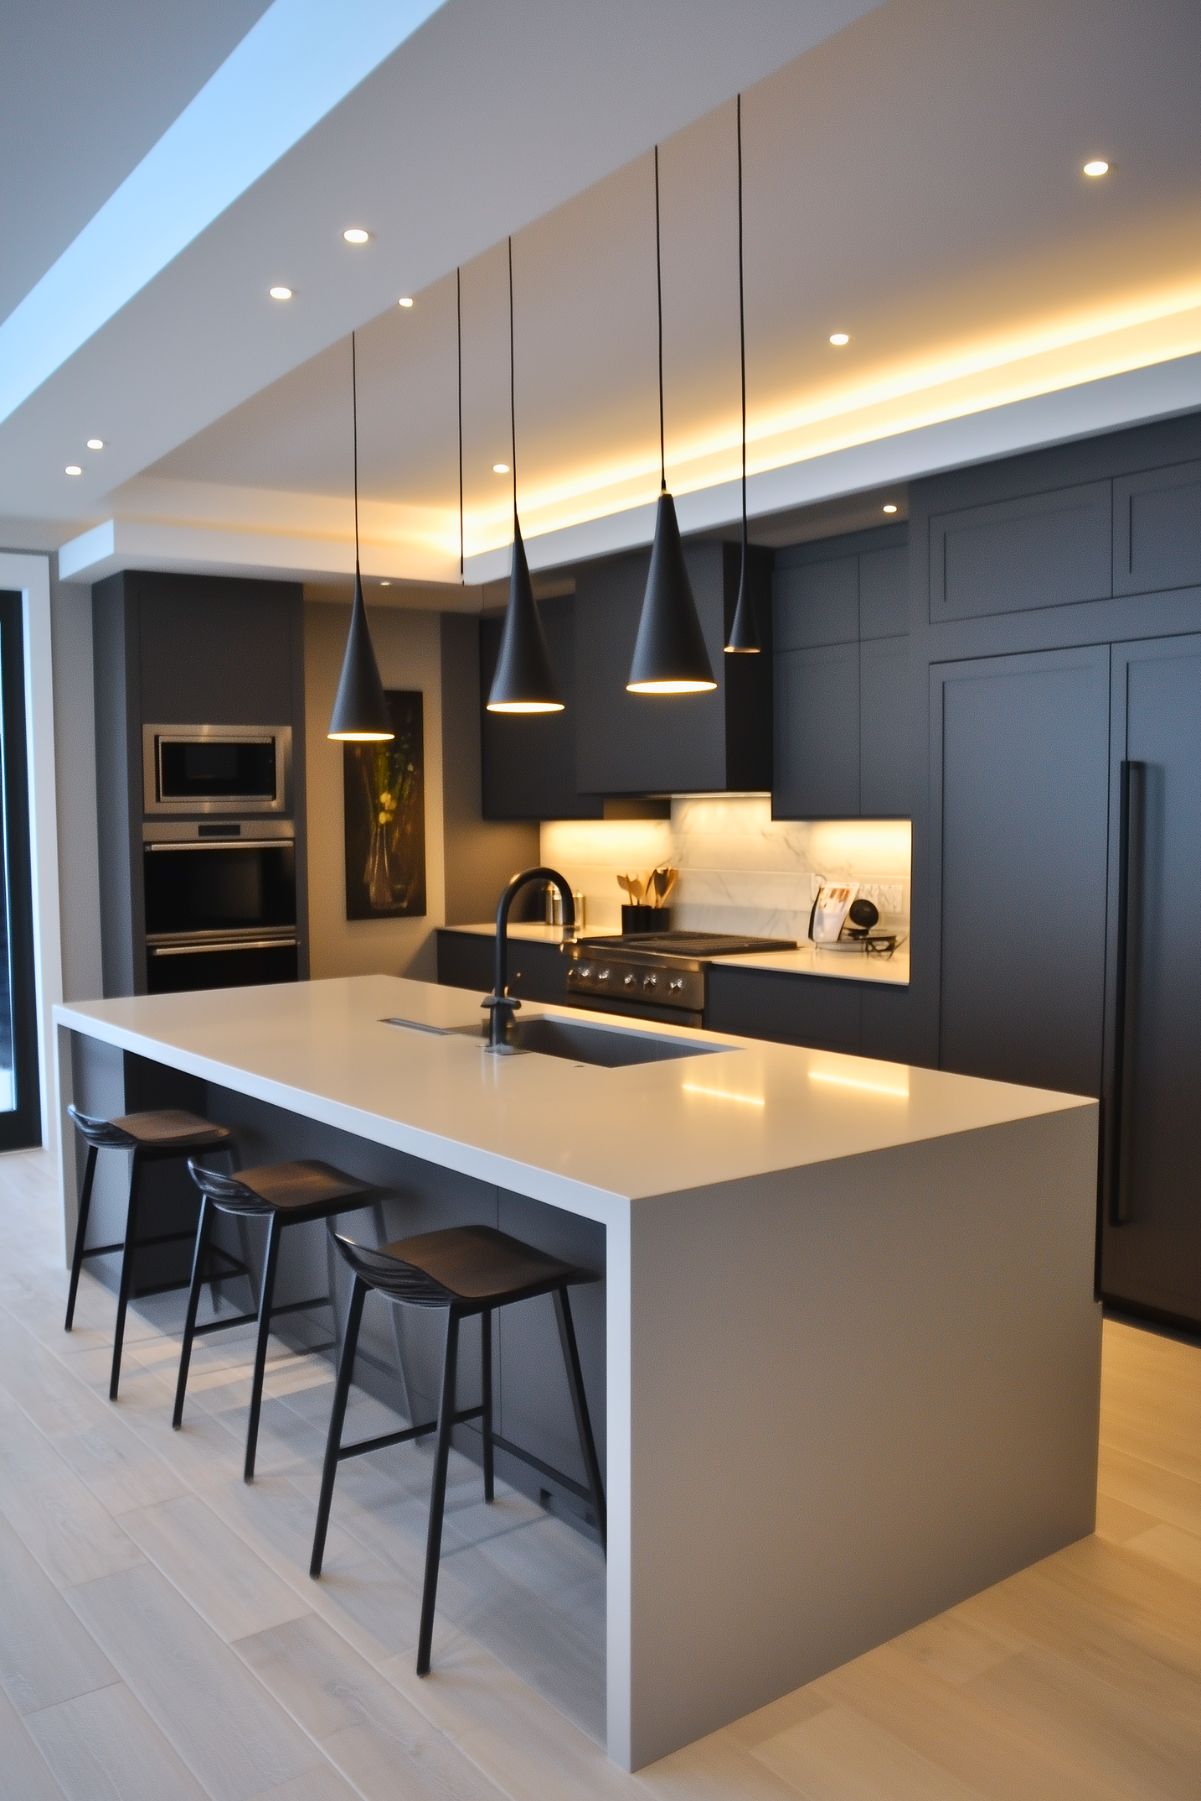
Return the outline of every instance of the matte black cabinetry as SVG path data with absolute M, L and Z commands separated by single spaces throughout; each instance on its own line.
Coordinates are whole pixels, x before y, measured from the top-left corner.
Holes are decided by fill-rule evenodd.
M 600 796 L 581 794 L 577 770 L 577 737 L 579 714 L 576 699 L 574 604 L 569 598 L 544 602 L 540 609 L 554 671 L 566 706 L 562 712 L 536 715 L 495 714 L 485 709 L 498 654 L 502 620 L 484 619 L 480 626 L 481 728 L 481 794 L 483 818 L 491 820 L 541 820 L 601 817 L 604 803 Z
M 931 726 L 938 829 L 936 898 L 941 921 L 940 1064 L 954 1071 L 1094 1096 L 1101 1091 L 1108 823 L 1109 649 L 1095 646 L 1026 656 L 989 658 L 933 667 Z
M 715 964 L 709 972 L 706 1013 L 706 1029 L 806 1046 L 852 1052 L 861 1049 L 860 989 L 855 983 Z
M 1113 719 L 1110 773 L 1109 967 L 1106 1072 L 1106 1134 L 1102 1221 L 1102 1289 L 1108 1301 L 1152 1311 L 1201 1329 L 1201 1108 L 1198 1104 L 1198 1072 L 1201 1067 L 1201 946 L 1196 942 L 1201 871 L 1201 788 L 1197 769 L 1201 732 L 1201 634 L 1117 645 L 1113 649 Z M 1123 788 L 1128 794 L 1126 833 L 1121 830 Z
M 904 528 L 884 528 L 879 532 L 779 553 L 774 577 L 775 717 L 773 816 L 784 819 L 909 816 L 912 805 L 911 717 L 908 637 L 908 557 Z
M 1113 594 L 1120 595 L 1201 584 L 1201 459 L 1117 478 L 1113 494 Z
M 1111 483 L 1098 481 L 937 514 L 930 521 L 930 619 L 935 622 L 1098 599 L 1108 595 L 1111 587 Z
M 508 944 L 509 991 L 519 998 L 560 1004 L 566 997 L 567 960 L 555 945 L 532 942 L 510 937 Z M 442 984 L 478 991 L 481 996 L 491 992 L 494 978 L 495 942 L 491 937 L 443 929 L 437 932 L 437 980 Z
M 576 768 L 580 792 L 609 795 L 767 789 L 771 784 L 771 656 L 724 656 L 723 649 L 737 596 L 740 556 L 737 545 L 691 542 L 684 551 L 717 687 L 711 693 L 667 697 L 629 694 L 626 685 L 646 584 L 649 552 L 590 563 L 578 574 L 575 601 L 577 735 Z M 762 594 L 760 612 L 764 635 L 770 640 L 768 609 L 769 553 L 755 554 L 752 577 Z

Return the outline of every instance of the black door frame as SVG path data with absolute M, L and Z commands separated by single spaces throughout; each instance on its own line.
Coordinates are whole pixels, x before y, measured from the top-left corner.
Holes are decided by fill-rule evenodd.
M 34 1147 L 42 1143 L 40 1079 L 33 904 L 25 675 L 23 596 L 18 592 L 0 591 L 0 775 L 8 916 L 15 1093 L 16 1107 L 0 1115 L 0 1152 Z

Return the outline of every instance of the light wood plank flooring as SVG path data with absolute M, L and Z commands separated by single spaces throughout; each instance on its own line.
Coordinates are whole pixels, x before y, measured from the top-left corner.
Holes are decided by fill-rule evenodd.
M 323 1583 L 310 1582 L 306 1564 L 331 1370 L 323 1357 L 272 1347 L 256 1487 L 239 1480 L 250 1334 L 217 1335 L 198 1347 L 184 1433 L 168 1425 L 181 1296 L 132 1314 L 120 1404 L 106 1401 L 112 1294 L 85 1275 L 75 1333 L 65 1336 L 54 1173 L 43 1156 L 0 1158 L 0 1801 L 396 1801 L 720 1801 L 1198 1801 L 1201 1796 L 1201 1351 L 1118 1324 L 1106 1325 L 1098 1534 L 632 1778 L 609 1766 L 598 1747 L 602 1581 L 598 1555 L 584 1539 L 509 1493 L 486 1511 L 467 1463 L 453 1470 L 434 1674 L 422 1683 L 412 1669 L 429 1459 L 422 1449 L 351 1462 L 341 1471 Z M 382 1410 L 364 1398 L 354 1430 L 370 1431 Z

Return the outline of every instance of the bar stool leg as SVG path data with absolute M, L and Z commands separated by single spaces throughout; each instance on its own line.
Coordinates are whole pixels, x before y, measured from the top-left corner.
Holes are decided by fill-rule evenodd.
M 588 1483 L 591 1488 L 602 1550 L 606 1545 L 606 1510 L 603 1484 L 584 1389 L 578 1350 L 568 1295 L 565 1287 L 554 1290 L 556 1312 L 578 1435 Z
M 343 1427 L 367 1285 L 356 1275 L 353 1286 L 339 1361 L 325 1454 L 310 1568 L 310 1576 L 320 1577 Z
M 492 1310 L 483 1310 L 481 1314 L 481 1358 L 482 1416 L 484 1496 L 486 1503 L 494 1502 L 493 1392 L 492 1371 Z
M 131 1160 L 129 1196 L 122 1258 L 109 1391 L 110 1400 L 117 1399 L 127 1309 L 132 1283 L 142 1168 L 140 1152 L 135 1147 Z
M 244 1481 L 253 1482 L 265 1368 L 281 1227 L 276 1213 L 272 1212 L 267 1219 L 267 1237 L 260 1294 L 258 1324 L 244 1467 Z
M 429 1672 L 433 1625 L 438 1577 L 449 1451 L 455 1404 L 459 1316 L 453 1305 L 448 1311 L 435 1463 L 431 1492 L 428 1534 L 416 1673 L 422 1677 Z
M 202 1194 L 199 1212 L 191 1278 L 184 1327 L 172 1423 L 174 1430 L 181 1428 L 185 1395 L 201 1287 L 203 1279 L 203 1268 L 210 1226 L 210 1211 L 208 1197 Z
M 77 1224 L 73 1248 L 71 1272 L 64 1328 L 67 1332 L 72 1330 L 78 1285 L 83 1261 L 97 1156 L 97 1147 L 89 1144 L 85 1165 L 85 1170 L 79 1202 Z

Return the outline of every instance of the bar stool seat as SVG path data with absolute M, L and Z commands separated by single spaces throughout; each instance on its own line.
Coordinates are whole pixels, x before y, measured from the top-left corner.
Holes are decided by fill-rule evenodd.
M 256 1320 L 258 1324 L 243 1475 L 246 1482 L 253 1482 L 267 1349 L 272 1318 L 327 1304 L 326 1296 L 275 1307 L 274 1290 L 281 1231 L 288 1226 L 320 1220 L 382 1201 L 385 1191 L 318 1160 L 303 1160 L 245 1169 L 229 1176 L 189 1161 L 189 1169 L 202 1197 L 197 1230 L 172 1422 L 174 1429 L 181 1428 L 193 1340 L 197 1336 Z M 214 1211 L 244 1218 L 255 1217 L 266 1221 L 266 1241 L 257 1311 L 196 1325 L 196 1320 Z
M 88 1148 L 73 1249 L 64 1330 L 72 1330 L 80 1274 L 84 1260 L 120 1250 L 122 1255 L 109 1391 L 110 1399 L 117 1399 L 127 1310 L 132 1287 L 134 1253 L 140 1248 L 190 1239 L 191 1232 L 169 1232 L 138 1239 L 137 1227 L 141 1196 L 141 1173 L 144 1163 L 182 1157 L 207 1150 L 224 1152 L 233 1165 L 236 1144 L 231 1130 L 183 1109 L 156 1109 L 108 1119 L 88 1115 L 70 1103 L 67 1112 Z M 131 1152 L 129 1192 L 124 1237 L 119 1241 L 89 1247 L 86 1242 L 97 1156 L 102 1148 Z M 231 1274 L 245 1267 L 224 1253 Z
M 569 1287 L 596 1280 L 594 1273 L 567 1263 L 489 1226 L 470 1226 L 442 1230 L 371 1248 L 332 1233 L 334 1243 L 354 1276 L 330 1419 L 310 1570 L 315 1578 L 321 1573 L 337 1464 L 346 1458 L 416 1439 L 437 1430 L 416 1670 L 419 1676 L 429 1672 L 451 1433 L 455 1425 L 478 1419 L 481 1423 L 485 1501 L 494 1500 L 494 1448 L 498 1446 L 557 1480 L 592 1506 L 601 1545 L 605 1544 L 605 1500 L 568 1296 Z M 546 1295 L 553 1296 L 571 1402 L 587 1481 L 579 1484 L 502 1437 L 493 1430 L 491 1315 L 496 1309 Z M 342 1434 L 366 1292 L 372 1288 L 393 1303 L 445 1310 L 446 1334 L 438 1418 L 377 1437 L 343 1445 Z M 455 1405 L 459 1321 L 476 1313 L 481 1319 L 481 1405 L 463 1410 Z

